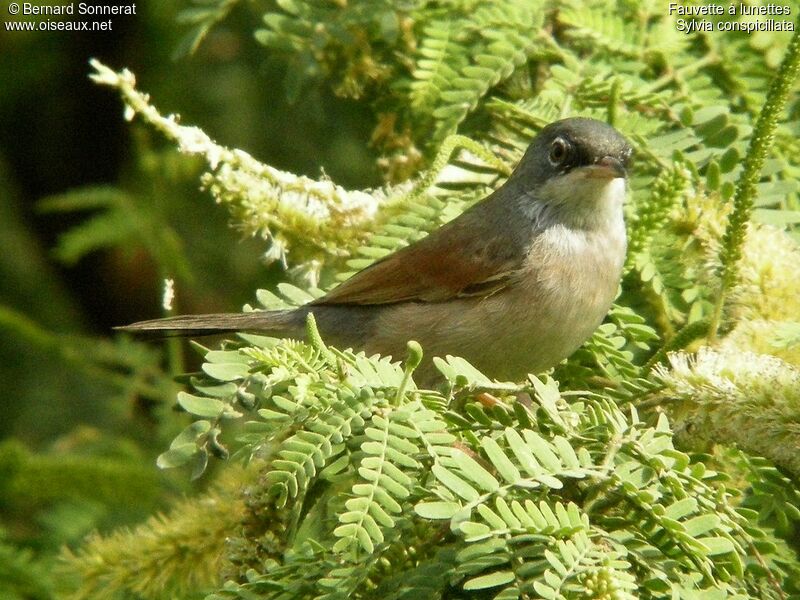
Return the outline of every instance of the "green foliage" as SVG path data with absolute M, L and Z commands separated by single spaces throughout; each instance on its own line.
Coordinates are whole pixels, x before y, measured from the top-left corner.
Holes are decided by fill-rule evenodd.
M 758 511 L 758 521 L 760 525 L 773 527 L 782 537 L 790 537 L 800 522 L 800 498 L 798 498 L 798 491 L 791 480 L 764 458 L 750 456 L 742 452 L 737 458 L 741 461 L 744 472 L 750 487 L 741 505 L 741 507 Z
M 269 48 L 289 53 L 290 67 L 287 73 L 286 90 L 291 98 L 296 98 L 306 81 L 323 75 L 338 80 L 338 93 L 357 98 L 363 94 L 365 87 L 386 76 L 386 69 L 379 58 L 401 39 L 402 20 L 405 6 L 384 0 L 373 2 L 358 0 L 343 5 L 317 0 L 285 0 L 278 3 L 281 12 L 267 12 L 263 18 L 265 28 L 256 31 L 256 39 Z
M 214 26 L 226 18 L 239 0 L 225 0 L 221 2 L 205 0 L 193 0 L 192 6 L 181 11 L 177 18 L 178 22 L 192 26 L 179 42 L 173 54 L 176 59 L 195 52 Z
M 53 585 L 45 565 L 34 560 L 34 556 L 31 550 L 17 547 L 7 542 L 5 532 L 0 529 L 0 595 L 9 600 L 45 600 L 51 598 Z
M 580 593 L 626 598 L 718 593 L 722 597 L 774 597 L 773 586 L 800 574 L 796 564 L 787 564 L 772 534 L 740 515 L 730 497 L 738 494 L 726 477 L 674 448 L 670 426 L 663 414 L 654 425 L 642 420 L 634 409 L 627 414 L 608 400 L 585 393 L 566 401 L 553 380 L 532 379 L 485 405 L 484 378 L 461 358 L 438 362 L 449 383 L 442 392 L 417 389 L 413 383 L 413 362 L 402 366 L 384 359 L 322 346 L 317 333 L 314 344 L 251 338 L 236 348 L 210 352 L 203 377 L 194 380 L 197 401 L 179 403 L 199 418 L 217 414 L 215 422 L 236 453 L 264 460 L 253 501 L 262 516 L 279 510 L 285 517 L 265 522 L 260 537 L 280 539 L 280 545 L 266 545 L 249 558 L 261 566 L 240 571 L 212 598 L 378 598 L 427 597 L 449 594 L 459 597 L 475 590 L 491 590 L 493 597 L 571 598 Z M 92 570 L 94 580 L 123 580 L 125 565 L 113 560 Z M 182 528 L 192 551 L 199 551 L 209 538 L 194 537 Z M 278 356 L 294 357 L 299 361 L 289 370 Z M 177 530 L 188 514 L 163 525 Z M 745 505 L 749 508 L 765 502 L 757 493 Z M 163 561 L 172 562 L 167 546 L 159 545 Z M 417 585 L 435 567 L 441 574 Z M 234 427 L 231 419 L 244 420 L 243 427 Z M 228 544 L 240 549 L 247 539 Z M 116 547 L 119 540 L 101 542 Z M 208 442 L 197 440 L 198 451 Z M 238 557 L 227 554 L 232 566 Z
M 245 506 L 238 494 L 240 487 L 252 478 L 252 471 L 232 468 L 199 502 L 197 498 L 176 503 L 169 514 L 155 516 L 131 530 L 121 529 L 106 537 L 93 534 L 76 552 L 63 548 L 58 575 L 64 580 L 60 589 L 69 589 L 71 599 L 107 599 L 132 596 L 146 598 L 183 597 L 202 597 L 202 593 L 217 586 L 225 539 L 243 518 Z
M 436 15 L 425 19 L 427 24 L 423 34 L 423 43 L 418 47 L 413 77 L 411 99 L 417 122 L 423 124 L 427 115 L 435 120 L 434 141 L 454 132 L 459 124 L 474 111 L 490 89 L 511 76 L 517 68 L 526 63 L 536 47 L 537 34 L 543 23 L 541 8 L 532 3 L 513 0 L 505 0 L 488 4 L 477 4 L 467 19 L 458 9 L 454 14 L 446 12 L 441 20 Z
M 111 395 L 106 401 L 128 401 L 135 399 L 156 404 L 175 393 L 175 384 L 166 376 L 162 367 L 160 354 L 142 343 L 123 338 L 113 340 L 93 338 L 87 336 L 55 333 L 19 312 L 0 306 L 0 327 L 24 339 L 26 344 L 48 352 L 52 358 L 76 371 L 81 372 L 95 380 L 111 386 Z
M 159 493 L 158 476 L 150 469 L 133 461 L 89 456 L 60 456 L 34 455 L 16 443 L 9 441 L 0 445 L 0 471 L 2 478 L 0 489 L 0 502 L 10 511 L 32 510 L 38 505 L 57 502 L 87 500 L 108 504 L 115 503 L 121 508 L 141 506 L 144 511 L 154 508 Z M 133 480 L 137 485 L 122 484 Z
M 47 213 L 64 213 L 94 211 L 98 213 L 63 235 L 55 251 L 57 258 L 68 265 L 72 265 L 88 254 L 99 249 L 119 246 L 136 247 L 140 242 L 166 271 L 187 278 L 189 273 L 186 258 L 182 255 L 178 238 L 175 232 L 164 223 L 155 220 L 156 210 L 146 215 L 142 202 L 115 188 L 101 187 L 91 187 L 71 191 L 62 195 L 44 199 L 39 206 L 41 211 Z

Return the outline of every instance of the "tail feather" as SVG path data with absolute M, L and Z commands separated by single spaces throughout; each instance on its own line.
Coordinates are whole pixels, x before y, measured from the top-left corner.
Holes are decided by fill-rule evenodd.
M 113 328 L 116 330 L 130 333 L 138 337 L 151 338 L 181 336 L 199 336 L 242 331 L 250 331 L 290 337 L 302 334 L 305 315 L 296 310 L 282 310 L 278 311 L 255 311 L 247 313 L 225 313 L 198 315 L 183 315 L 143 321 Z

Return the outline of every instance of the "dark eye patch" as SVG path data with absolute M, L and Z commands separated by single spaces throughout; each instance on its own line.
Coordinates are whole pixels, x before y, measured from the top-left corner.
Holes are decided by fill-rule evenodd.
M 579 141 L 569 140 L 569 154 L 562 165 L 563 172 L 567 172 L 574 168 L 593 164 L 594 159 L 587 147 Z

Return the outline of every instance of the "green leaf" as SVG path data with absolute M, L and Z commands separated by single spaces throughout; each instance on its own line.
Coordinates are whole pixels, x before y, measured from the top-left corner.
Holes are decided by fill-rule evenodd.
M 237 390 L 237 385 L 233 383 L 229 383 L 206 385 L 195 378 L 192 378 L 191 382 L 193 388 L 204 395 L 219 398 L 229 398 L 235 394 Z
M 202 370 L 211 377 L 220 381 L 234 381 L 242 379 L 249 374 L 248 364 L 236 362 L 237 363 L 203 363 Z
M 561 460 L 567 469 L 580 469 L 581 465 L 575 452 L 571 444 L 563 436 L 555 436 L 552 441 L 553 444 L 558 451 Z
M 672 519 L 679 520 L 688 515 L 696 511 L 697 507 L 697 501 L 693 498 L 685 498 L 685 499 L 677 501 L 672 504 L 665 509 L 665 516 Z
M 735 551 L 735 547 L 731 541 L 724 537 L 703 537 L 696 540 L 708 549 L 707 555 L 714 556 L 721 554 L 730 553 Z
M 497 514 L 493 511 L 485 504 L 479 504 L 476 509 L 480 515 L 493 530 L 502 530 L 508 527 L 507 523 Z
M 482 446 L 494 466 L 500 474 L 508 483 L 513 484 L 521 479 L 521 475 L 519 471 L 515 466 L 508 458 L 504 452 L 493 438 L 487 437 L 482 442 Z
M 542 582 L 538 580 L 533 580 L 533 587 L 536 592 L 539 596 L 545 600 L 555 600 L 557 596 L 556 590 L 546 585 Z
M 267 421 L 282 420 L 287 421 L 291 418 L 287 414 L 276 411 L 269 409 L 260 409 L 256 412 L 261 418 Z
M 184 392 L 179 392 L 177 398 L 178 404 L 185 410 L 190 413 L 201 417 L 214 418 L 221 416 L 227 405 L 218 399 L 195 396 Z
M 236 351 L 227 350 L 227 351 L 214 350 L 206 353 L 204 357 L 207 362 L 219 364 L 236 363 L 248 364 L 252 359 L 246 355 Z
M 455 502 L 436 501 L 432 502 L 421 502 L 415 505 L 414 510 L 421 517 L 429 519 L 450 519 L 460 510 L 461 505 Z
M 706 514 L 688 520 L 683 523 L 683 526 L 688 534 L 693 537 L 696 537 L 718 527 L 720 523 L 720 519 L 717 515 L 711 514 Z
M 288 283 L 283 282 L 278 284 L 278 291 L 288 300 L 291 305 L 297 306 L 301 306 L 315 300 L 314 296 L 303 290 Z
M 339 458 L 332 462 L 321 471 L 319 475 L 321 479 L 330 479 L 341 473 L 343 471 L 350 465 L 350 457 L 346 454 L 339 457 Z
M 535 458 L 530 448 L 524 441 L 517 431 L 512 428 L 506 428 L 504 433 L 509 446 L 522 467 L 529 475 L 534 476 L 541 474 L 543 470 Z
M 455 375 L 454 379 L 458 376 L 462 376 L 468 381 L 476 385 L 487 384 L 491 384 L 490 378 L 488 378 L 467 361 L 459 357 L 447 355 L 446 362 L 450 369 L 447 369 L 451 375 Z
M 558 403 L 561 399 L 557 383 L 552 379 L 548 377 L 544 383 L 532 374 L 529 378 L 536 392 L 537 398 L 542 408 L 554 423 L 563 427 L 564 423 L 558 409 Z
M 157 466 L 162 469 L 172 468 L 181 466 L 187 463 L 200 451 L 196 444 L 191 444 L 184 444 L 171 448 L 160 455 L 157 459 Z
M 462 474 L 478 485 L 484 490 L 489 492 L 493 492 L 500 488 L 500 484 L 496 478 L 492 475 L 481 465 L 471 457 L 461 450 L 453 449 L 451 453 L 451 457 L 460 470 Z
M 542 466 L 551 471 L 559 471 L 561 468 L 561 462 L 548 443 L 537 433 L 531 430 L 523 430 L 523 436 L 528 446 L 534 454 Z
M 186 444 L 195 444 L 198 439 L 210 431 L 211 427 L 211 423 L 206 420 L 199 420 L 192 423 L 183 430 L 171 443 L 170 448 L 174 448 Z
M 477 500 L 480 496 L 479 492 L 474 489 L 471 485 L 440 464 L 435 464 L 431 469 L 432 474 L 443 484 L 457 495 L 470 502 Z
M 458 528 L 465 536 L 468 542 L 476 541 L 487 538 L 491 535 L 491 528 L 484 524 L 469 521 L 465 521 L 458 524 Z
M 473 578 L 467 581 L 464 585 L 464 589 L 468 591 L 484 589 L 500 586 L 514 581 L 515 577 L 513 571 L 500 571 L 493 573 Z

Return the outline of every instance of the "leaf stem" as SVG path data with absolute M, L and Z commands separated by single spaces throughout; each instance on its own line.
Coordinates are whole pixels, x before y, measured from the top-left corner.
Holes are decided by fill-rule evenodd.
M 765 159 L 773 141 L 774 133 L 788 98 L 789 92 L 800 68 L 800 17 L 798 17 L 795 32 L 790 42 L 783 60 L 771 85 L 754 130 L 741 174 L 738 180 L 733 201 L 733 209 L 723 237 L 720 255 L 721 272 L 720 283 L 709 330 L 709 339 L 712 343 L 716 338 L 724 307 L 727 293 L 737 282 L 739 275 L 739 262 L 741 258 L 743 245 L 756 194 L 756 188 Z
M 406 360 L 403 378 L 397 389 L 394 405 L 399 407 L 402 402 L 414 371 L 418 367 L 422 360 L 423 354 L 422 348 L 418 342 L 411 340 L 407 343 L 408 356 Z

